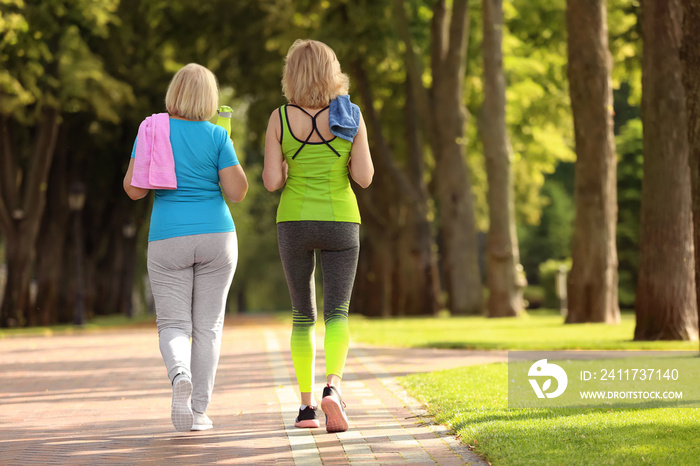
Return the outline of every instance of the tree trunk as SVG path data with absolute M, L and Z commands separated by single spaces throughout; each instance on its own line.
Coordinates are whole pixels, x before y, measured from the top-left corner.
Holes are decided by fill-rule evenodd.
M 61 311 L 65 304 L 66 297 L 65 279 L 66 267 L 65 254 L 66 234 L 68 222 L 50 221 L 48 226 L 42 227 L 42 232 L 37 245 L 37 265 L 36 272 L 38 288 L 35 322 L 30 323 L 30 325 L 48 325 L 69 322 L 71 320 L 65 320 L 64 315 Z
M 433 87 L 430 118 L 434 123 L 434 140 L 432 145 L 436 163 L 437 190 L 440 212 L 440 226 L 443 240 L 442 247 L 442 265 L 448 293 L 450 311 L 456 315 L 483 313 L 483 293 L 478 262 L 478 253 L 471 178 L 466 161 L 465 121 L 466 117 L 463 95 L 468 35 L 468 0 L 454 0 L 449 23 L 445 17 L 445 0 L 435 3 L 431 39 L 433 47 L 432 65 Z
M 641 4 L 643 49 L 642 66 L 642 116 L 644 128 L 644 163 L 641 200 L 641 221 L 639 267 L 635 307 L 636 319 L 635 340 L 693 340 L 698 338 L 698 322 L 695 280 L 690 178 L 688 167 L 688 144 L 685 105 L 680 56 L 682 25 L 682 10 L 680 0 L 657 1 L 643 0 Z
M 686 102 L 686 111 L 689 147 L 688 159 L 690 168 L 694 249 L 695 263 L 695 276 L 696 298 L 700 300 L 700 44 L 697 39 L 697 32 L 700 28 L 700 0 L 683 0 L 683 21 L 682 60 L 683 80 Z M 700 301 L 696 307 L 700 314 Z
M 33 260 L 33 244 L 22 237 L 5 237 L 7 268 L 7 278 L 1 312 L 0 327 L 16 327 L 27 326 L 27 311 L 29 307 L 29 292 L 31 276 L 31 264 Z
M 34 309 L 30 309 L 29 290 L 31 275 L 35 257 L 35 247 L 45 206 L 47 180 L 53 156 L 58 129 L 58 110 L 48 107 L 43 107 L 37 129 L 36 143 L 26 172 L 19 176 L 8 128 L 8 118 L 3 116 L 0 120 L 0 130 L 3 139 L 0 155 L 3 171 L 0 195 L 0 227 L 5 238 L 6 256 L 8 260 L 8 279 L 2 305 L 0 309 L 0 327 L 21 326 L 33 319 Z
M 575 197 L 576 213 L 572 246 L 572 267 L 567 286 L 568 306 L 567 323 L 594 322 L 619 323 L 617 258 L 615 232 L 617 215 L 616 166 L 612 112 L 611 58 L 608 46 L 607 17 L 605 0 L 567 0 L 568 55 L 569 59 L 568 68 L 577 157 L 575 179 Z
M 463 100 L 463 95 L 468 35 L 468 0 L 455 0 L 453 4 L 451 15 L 448 22 L 446 2 L 441 0 L 434 4 L 431 25 L 431 63 L 433 83 L 430 93 L 422 84 L 422 69 L 415 53 L 403 0 L 395 0 L 394 7 L 399 33 L 405 44 L 406 54 L 406 67 L 423 130 L 427 134 L 436 164 L 434 176 L 439 207 L 439 218 L 441 242 L 441 264 L 449 301 L 448 306 L 453 314 L 481 314 L 483 310 L 483 294 L 478 261 L 478 251 L 470 175 L 465 156 L 465 128 L 466 110 Z
M 414 270 L 417 275 L 416 280 L 426 280 L 426 291 L 421 295 L 415 296 L 415 288 L 410 281 L 406 283 L 406 298 L 408 302 L 418 299 L 422 300 L 422 307 L 432 314 L 437 314 L 444 305 L 441 293 L 441 285 L 439 273 L 436 242 L 429 219 L 428 204 L 429 196 L 425 180 L 425 153 L 419 125 L 419 106 L 412 91 L 411 77 L 409 73 L 407 77 L 406 104 L 405 112 L 406 118 L 406 134 L 408 161 L 408 177 L 411 183 L 415 188 L 420 200 L 420 209 L 405 209 L 409 218 L 407 222 L 407 233 L 415 239 L 409 240 L 406 248 L 410 253 L 407 266 Z
M 512 236 L 511 221 L 514 209 L 510 157 L 507 137 L 505 111 L 506 105 L 501 43 L 503 23 L 502 0 L 482 0 L 484 79 L 484 101 L 482 109 L 482 123 L 480 127 L 482 135 L 488 182 L 489 227 L 487 243 L 487 285 L 489 290 L 488 309 L 488 317 L 506 317 L 519 315 L 522 310 L 522 302 L 518 297 L 516 278 L 516 252 L 517 244 Z
M 49 325 L 59 323 L 71 322 L 71 318 L 66 307 L 67 294 L 65 274 L 66 268 L 66 243 L 69 227 L 70 212 L 67 203 L 67 196 L 50 196 L 47 201 L 40 232 L 36 245 L 37 251 L 37 261 L 36 274 L 38 286 L 37 305 L 37 321 L 39 325 Z M 59 133 L 59 139 L 49 177 L 49 192 L 58 193 L 68 193 L 68 176 L 67 172 L 68 154 L 68 142 L 64 125 Z

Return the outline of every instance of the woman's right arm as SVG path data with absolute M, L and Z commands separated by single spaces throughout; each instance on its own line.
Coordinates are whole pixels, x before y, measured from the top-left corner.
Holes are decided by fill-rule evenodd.
M 276 190 L 284 186 L 287 176 L 287 165 L 284 159 L 281 146 L 280 137 L 282 130 L 277 112 L 279 110 L 274 110 L 270 117 L 267 130 L 265 144 L 264 167 L 262 175 L 265 188 L 271 192 Z
M 363 188 L 367 188 L 371 184 L 374 173 L 374 169 L 371 157 L 366 127 L 364 120 L 361 115 L 358 132 L 353 141 L 351 152 L 351 156 L 349 164 L 349 171 L 354 181 Z
M 133 174 L 134 164 L 135 159 L 131 157 L 128 169 L 123 181 L 123 187 L 128 196 L 133 200 L 143 199 L 149 193 L 149 189 L 140 188 L 132 186 L 131 183 Z

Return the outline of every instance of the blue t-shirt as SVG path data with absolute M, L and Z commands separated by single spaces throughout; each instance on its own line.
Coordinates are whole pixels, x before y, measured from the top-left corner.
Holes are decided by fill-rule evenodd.
M 173 153 L 177 185 L 177 189 L 173 190 L 156 189 L 150 224 L 148 241 L 155 241 L 175 237 L 208 233 L 234 232 L 235 228 L 231 214 L 225 201 L 219 182 L 218 170 L 239 164 L 233 145 L 225 129 L 206 121 L 189 121 L 170 118 L 170 137 Z M 130 157 L 135 158 L 136 141 Z

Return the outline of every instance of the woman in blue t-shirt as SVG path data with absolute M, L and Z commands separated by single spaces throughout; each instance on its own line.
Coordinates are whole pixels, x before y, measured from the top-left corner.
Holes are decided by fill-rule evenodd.
M 208 122 L 218 109 L 218 87 L 215 76 L 206 68 L 196 64 L 189 64 L 176 73 L 169 86 L 165 101 L 169 116 L 169 137 L 177 189 L 156 189 L 151 218 L 148 249 L 148 271 L 156 309 L 160 348 L 173 388 L 171 419 L 177 431 L 205 430 L 213 427 L 206 413 L 211 397 L 219 357 L 226 299 L 237 263 L 238 249 L 234 223 L 221 191 L 233 202 L 243 201 L 248 188 L 246 176 L 237 159 L 233 145 L 225 129 Z M 124 180 L 124 189 L 131 199 L 137 200 L 146 196 L 150 190 L 132 185 L 138 139 Z

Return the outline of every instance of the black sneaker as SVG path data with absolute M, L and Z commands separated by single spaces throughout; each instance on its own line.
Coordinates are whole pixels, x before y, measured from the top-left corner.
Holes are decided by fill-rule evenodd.
M 324 389 L 321 407 L 326 417 L 326 429 L 328 433 L 339 432 L 343 432 L 348 430 L 348 420 L 344 409 L 345 405 L 337 388 L 329 384 Z
M 295 427 L 304 428 L 318 428 L 320 425 L 317 412 L 317 406 L 306 406 L 305 408 L 299 410 L 299 414 L 295 421 Z

